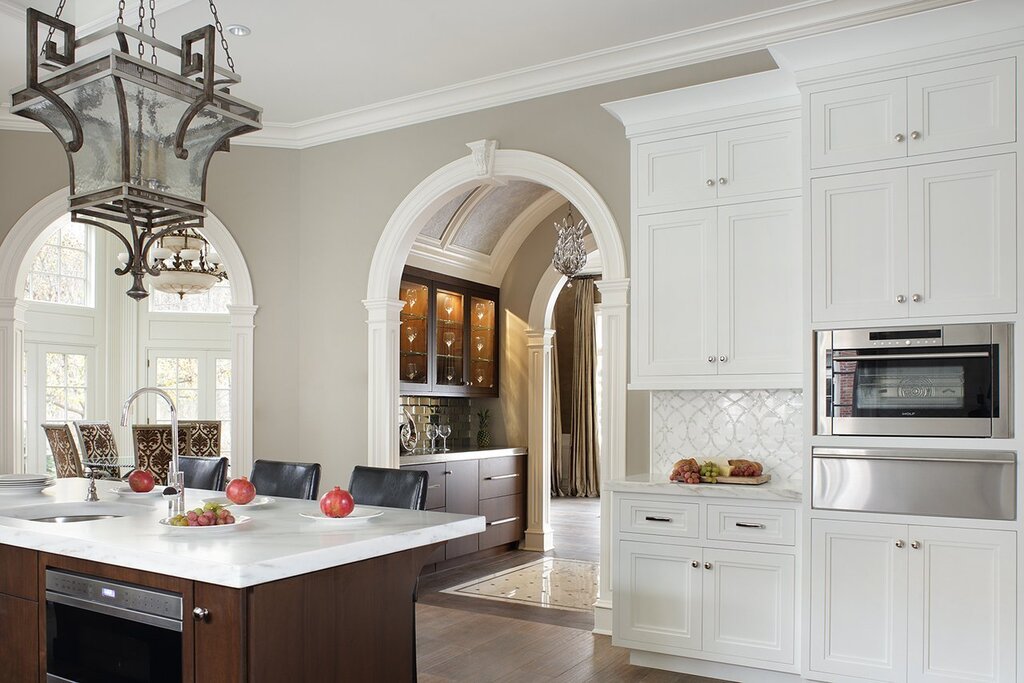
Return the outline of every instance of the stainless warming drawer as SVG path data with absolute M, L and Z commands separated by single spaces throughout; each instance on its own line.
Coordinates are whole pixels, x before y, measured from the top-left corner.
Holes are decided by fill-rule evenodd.
M 816 509 L 1000 520 L 1014 520 L 1016 505 L 1016 453 L 1000 451 L 864 448 L 814 448 L 812 452 L 812 507 Z

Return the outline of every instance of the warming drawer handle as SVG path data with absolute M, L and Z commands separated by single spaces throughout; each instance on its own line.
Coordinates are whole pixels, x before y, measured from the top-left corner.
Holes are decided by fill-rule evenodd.
M 439 484 L 435 484 L 433 485 L 428 485 L 427 489 L 435 489 L 440 488 L 441 485 Z
M 674 520 L 669 517 L 645 516 L 645 521 L 658 522 L 663 522 L 670 523 Z
M 112 605 L 105 604 L 47 590 L 45 594 L 45 601 L 66 605 L 71 607 L 106 615 L 116 618 L 178 632 L 182 632 L 182 620 L 158 616 Z
M 755 529 L 767 529 L 766 525 L 761 523 L 741 522 L 736 522 L 735 526 L 740 528 Z
M 852 355 L 846 356 L 833 355 L 833 361 L 838 362 L 854 360 L 919 360 L 942 359 L 969 358 L 985 358 L 990 357 L 990 352 L 981 351 L 979 352 L 964 352 L 960 353 L 954 352 L 928 354 L 924 353 L 920 354 L 914 353 L 885 355 L 885 354 Z
M 512 517 L 494 521 L 492 522 L 487 522 L 487 526 L 496 526 L 511 523 L 516 521 L 520 518 L 517 516 Z
M 858 455 L 848 454 L 846 455 L 813 455 L 811 459 L 837 459 L 842 460 L 846 459 L 861 460 L 896 461 L 927 462 L 959 463 L 968 464 L 981 464 L 1014 465 L 1013 460 L 993 459 L 953 458 L 921 457 L 911 456 Z
M 512 474 L 498 475 L 485 477 L 485 480 L 502 480 L 507 479 L 516 478 L 520 476 L 517 472 Z

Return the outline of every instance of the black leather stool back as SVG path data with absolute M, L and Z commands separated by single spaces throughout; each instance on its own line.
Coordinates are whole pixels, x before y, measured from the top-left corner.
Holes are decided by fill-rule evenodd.
M 220 491 L 224 490 L 226 483 L 228 464 L 228 458 L 179 456 L 180 467 L 184 474 L 185 488 L 191 488 Z
M 314 500 L 318 498 L 321 469 L 320 463 L 298 463 L 264 460 L 256 460 L 253 466 L 250 481 L 254 484 L 258 495 Z
M 366 505 L 421 510 L 425 509 L 428 475 L 427 471 L 356 466 L 352 473 L 349 485 L 349 491 L 357 505 Z

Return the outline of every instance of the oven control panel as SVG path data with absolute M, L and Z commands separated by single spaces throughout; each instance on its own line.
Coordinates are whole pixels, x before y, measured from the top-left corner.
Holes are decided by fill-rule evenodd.
M 91 603 L 105 605 L 123 610 L 179 620 L 183 619 L 183 607 L 181 594 L 167 592 L 69 572 L 47 569 L 46 574 L 46 585 L 47 593 L 55 593 Z

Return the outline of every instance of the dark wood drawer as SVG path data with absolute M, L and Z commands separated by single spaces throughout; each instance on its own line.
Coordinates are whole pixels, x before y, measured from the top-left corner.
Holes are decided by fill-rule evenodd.
M 38 601 L 38 555 L 36 551 L 5 545 L 0 545 L 0 594 L 10 595 L 33 601 Z
M 415 465 L 402 466 L 401 469 L 424 471 L 428 472 L 428 488 L 425 509 L 430 510 L 436 510 L 440 508 L 444 508 L 446 504 L 446 463 L 437 463 L 433 464 Z
M 480 460 L 480 486 L 479 491 L 481 500 L 524 493 L 526 470 L 526 456 L 522 455 Z
M 483 549 L 518 541 L 521 537 L 525 528 L 525 500 L 523 494 L 480 500 L 480 513 L 487 519 L 487 529 L 479 535 L 479 548 Z

